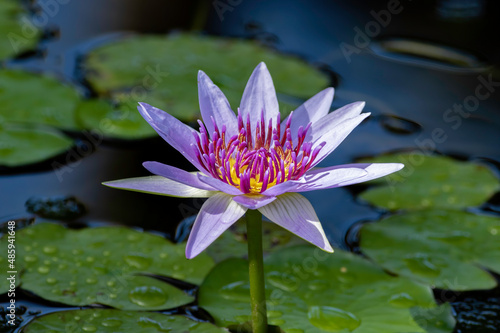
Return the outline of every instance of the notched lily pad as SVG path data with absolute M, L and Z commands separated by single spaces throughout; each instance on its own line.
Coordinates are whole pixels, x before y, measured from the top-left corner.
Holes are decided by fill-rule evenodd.
M 489 216 L 481 216 L 460 211 L 444 210 L 424 210 L 420 211 L 391 216 L 379 222 L 364 225 L 360 231 L 361 251 L 374 260 L 387 270 L 443 289 L 460 290 L 490 289 L 496 286 L 496 280 L 482 268 L 500 273 L 500 219 Z
M 48 125 L 66 129 L 78 129 L 75 116 L 75 108 L 80 99 L 76 90 L 69 86 L 62 83 L 51 77 L 39 75 L 19 70 L 14 70 L 4 69 L 0 71 L 0 123 L 9 122 L 32 123 Z
M 81 127 L 95 131 L 104 136 L 109 137 L 125 139 L 140 139 L 157 135 L 154 129 L 145 121 L 137 110 L 137 103 L 128 103 L 120 105 L 116 107 L 104 100 L 88 100 L 82 102 L 77 106 L 76 113 L 77 120 Z
M 0 0 L 0 60 L 8 58 L 29 50 L 34 49 L 40 38 L 41 32 L 30 20 L 25 10 L 22 5 L 22 2 L 17 0 Z
M 119 332 L 139 332 L 143 333 L 178 332 L 209 333 L 222 333 L 228 331 L 217 327 L 209 323 L 196 322 L 186 317 L 175 315 L 167 315 L 159 313 L 155 313 L 124 311 L 109 309 L 86 309 L 84 310 L 72 310 L 52 313 L 38 317 L 31 321 L 22 331 L 26 333 L 43 333 L 90 332 L 110 333 Z
M 410 154 L 401 154 L 381 156 L 363 162 L 383 163 L 400 162 L 405 164 L 405 168 L 400 171 L 373 182 L 379 185 L 369 189 L 360 195 L 361 198 L 377 206 L 392 210 L 403 209 L 444 208 L 460 208 L 476 206 L 480 205 L 486 201 L 500 188 L 499 181 L 489 169 L 481 165 L 469 162 L 460 162 L 447 157 L 426 155 L 414 153 Z
M 185 259 L 183 244 L 175 245 L 160 236 L 137 231 L 123 227 L 103 227 L 74 230 L 67 229 L 60 225 L 51 223 L 40 223 L 20 230 L 17 234 L 16 242 L 18 271 L 22 272 L 19 278 L 23 289 L 28 290 L 48 300 L 78 306 L 98 303 L 122 309 L 137 310 L 168 309 L 189 303 L 195 298 L 164 282 L 142 274 L 152 274 L 166 276 L 192 283 L 200 283 L 214 263 L 208 256 L 203 254 L 192 260 Z M 2 281 L 2 291 L 6 290 L 6 282 Z M 6 245 L 6 237 L 0 243 Z M 4 258 L 0 258 L 0 262 L 6 262 Z
M 48 159 L 64 152 L 71 148 L 74 142 L 59 132 L 45 127 L 30 125 L 26 125 L 0 124 L 0 166 L 15 167 L 44 161 Z M 0 89 L 0 96 L 2 94 Z
M 369 261 L 352 254 L 337 249 L 333 255 L 308 246 L 297 246 L 284 249 L 270 254 L 265 261 L 267 303 L 269 323 L 278 326 L 286 333 L 349 332 L 361 333 L 392 332 L 427 332 L 416 323 L 411 313 L 412 308 L 432 309 L 436 307 L 432 293 L 429 287 L 405 278 L 391 276 Z M 229 259 L 218 264 L 209 274 L 203 283 L 199 291 L 198 303 L 212 315 L 218 325 L 230 327 L 243 327 L 250 318 L 249 290 L 247 261 L 240 259 Z M 452 332 L 451 328 L 445 332 Z
M 329 77 L 295 57 L 284 55 L 263 47 L 252 41 L 186 34 L 174 34 L 167 36 L 144 35 L 127 38 L 96 49 L 89 54 L 85 60 L 86 78 L 94 90 L 102 96 L 110 96 L 149 103 L 158 107 L 186 122 L 192 121 L 199 117 L 199 111 L 197 85 L 197 70 L 204 70 L 225 94 L 234 110 L 239 106 L 240 100 L 248 78 L 257 64 L 262 61 L 266 63 L 272 75 L 277 92 L 287 95 L 302 98 L 308 98 L 329 85 Z M 297 107 L 281 103 L 280 110 L 286 113 Z

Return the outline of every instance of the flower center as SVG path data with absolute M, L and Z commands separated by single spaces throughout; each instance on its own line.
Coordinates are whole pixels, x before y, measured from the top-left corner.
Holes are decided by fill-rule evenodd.
M 238 134 L 233 136 L 226 143 L 226 129 L 223 125 L 220 131 L 213 119 L 214 131 L 211 140 L 204 125 L 200 120 L 200 133 L 195 135 L 196 144 L 195 151 L 199 162 L 210 175 L 240 189 L 243 193 L 258 194 L 273 186 L 289 180 L 295 180 L 301 177 L 311 166 L 324 143 L 319 145 L 313 150 L 311 142 L 304 142 L 311 123 L 304 127 L 299 127 L 296 138 L 292 140 L 290 127 L 293 111 L 287 121 L 281 137 L 280 118 L 278 113 L 275 127 L 273 127 L 271 118 L 266 129 L 263 112 L 260 119 L 255 126 L 255 131 L 252 136 L 250 117 L 245 122 L 238 113 Z

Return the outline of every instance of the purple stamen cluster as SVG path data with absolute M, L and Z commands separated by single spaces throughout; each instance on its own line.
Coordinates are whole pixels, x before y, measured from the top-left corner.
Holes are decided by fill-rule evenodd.
M 271 118 L 266 128 L 264 113 L 262 112 L 260 121 L 256 123 L 254 137 L 251 129 L 250 116 L 248 116 L 245 123 L 238 109 L 238 133 L 226 141 L 226 128 L 224 124 L 220 130 L 212 117 L 214 131 L 210 138 L 204 124 L 198 120 L 200 127 L 200 133 L 193 135 L 196 141 L 195 154 L 202 167 L 212 176 L 240 189 L 244 193 L 262 193 L 268 188 L 286 181 L 299 179 L 311 166 L 319 152 L 325 143 L 318 145 L 312 150 L 312 143 L 304 141 L 311 124 L 310 122 L 306 127 L 299 127 L 295 147 L 293 143 L 290 127 L 293 111 L 288 119 L 282 133 L 279 113 L 276 120 L 277 127 L 273 127 Z

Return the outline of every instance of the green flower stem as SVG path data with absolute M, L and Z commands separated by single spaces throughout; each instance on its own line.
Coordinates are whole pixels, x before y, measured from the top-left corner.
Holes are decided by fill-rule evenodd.
M 248 255 L 249 263 L 250 294 L 252 313 L 252 323 L 253 333 L 266 333 L 268 328 L 267 319 L 265 288 L 262 243 L 262 214 L 257 210 L 248 210 L 246 214 L 247 226 Z

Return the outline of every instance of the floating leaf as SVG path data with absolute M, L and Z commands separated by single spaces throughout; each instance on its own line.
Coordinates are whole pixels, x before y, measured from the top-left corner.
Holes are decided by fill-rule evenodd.
M 197 73 L 200 69 L 206 72 L 225 94 L 234 110 L 238 107 L 248 77 L 259 62 L 264 61 L 269 68 L 278 92 L 292 97 L 308 98 L 329 85 L 329 77 L 294 57 L 284 55 L 263 47 L 251 41 L 185 34 L 176 34 L 168 36 L 157 36 L 147 35 L 131 37 L 96 49 L 89 54 L 84 64 L 86 71 L 86 78 L 98 94 L 136 102 L 141 101 L 147 102 L 167 111 L 177 118 L 187 122 L 195 120 L 199 115 L 197 88 Z M 295 106 L 281 103 L 280 111 L 290 112 Z
M 175 315 L 168 315 L 157 313 L 122 311 L 110 309 L 86 309 L 84 310 L 72 310 L 52 313 L 38 317 L 31 321 L 22 331 L 26 333 L 46 333 L 87 332 L 113 333 L 116 332 L 139 332 L 143 333 L 170 332 L 216 333 L 228 332 L 209 323 L 196 322 L 186 317 Z
M 38 126 L 6 125 L 0 125 L 0 166 L 14 167 L 43 161 L 62 153 L 72 147 L 73 142 L 62 134 L 54 130 Z
M 8 70 L 4 69 L 0 71 L 0 123 L 9 122 L 36 123 L 54 126 L 66 129 L 78 129 L 75 116 L 75 108 L 80 99 L 78 93 L 71 87 L 63 84 L 51 77 L 39 75 L 19 70 Z
M 31 22 L 24 9 L 20 1 L 12 0 L 0 0 L 0 60 L 19 54 L 25 51 L 33 49 L 36 45 L 41 35 L 40 30 Z
M 145 121 L 137 110 L 137 103 L 132 103 L 135 105 L 123 105 L 115 108 L 109 103 L 103 100 L 90 100 L 86 101 L 82 101 L 78 106 L 76 110 L 76 116 L 80 125 L 84 128 L 91 129 L 105 136 L 110 137 L 126 139 L 138 139 L 157 135 L 154 129 Z
M 173 308 L 193 301 L 193 297 L 170 285 L 156 279 L 140 274 L 156 274 L 184 280 L 193 283 L 200 283 L 209 270 L 213 266 L 213 262 L 208 256 L 203 254 L 192 260 L 185 259 L 184 245 L 174 245 L 161 236 L 140 232 L 124 227 L 104 227 L 75 230 L 67 229 L 60 225 L 51 223 L 41 223 L 22 229 L 17 233 L 16 243 L 17 255 L 16 260 L 17 270 L 23 272 L 20 277 L 23 289 L 31 291 L 46 299 L 72 305 L 87 305 L 97 303 L 123 309 L 136 310 L 144 310 Z M 4 247 L 7 241 L 5 236 L 0 242 Z M 2 291 L 6 290 L 6 282 L 2 281 Z M 4 258 L 0 257 L 0 262 L 6 262 Z
M 377 223 L 366 224 L 362 227 L 360 235 L 361 241 L 361 250 L 367 255 L 389 271 L 444 289 L 461 290 L 489 289 L 496 286 L 496 280 L 481 267 L 500 273 L 500 219 L 493 217 L 476 215 L 460 211 L 446 210 L 424 210 L 420 211 L 391 216 Z
M 248 252 L 248 245 L 247 241 L 245 220 L 243 219 L 232 226 L 228 231 L 223 233 L 211 246 L 207 248 L 207 254 L 218 262 L 230 258 L 242 258 L 246 256 Z M 278 250 L 284 247 L 306 243 L 302 239 L 297 237 L 293 234 L 273 223 L 263 223 L 263 251 L 267 253 Z
M 400 209 L 443 208 L 460 208 L 480 205 L 490 198 L 499 188 L 499 181 L 487 167 L 468 162 L 460 162 L 447 157 L 425 155 L 414 153 L 408 154 L 389 155 L 374 158 L 363 162 L 373 163 L 400 162 L 405 164 L 405 168 L 399 172 L 385 177 L 375 182 L 380 185 L 369 189 L 361 194 L 361 198 L 375 205 L 392 210 Z
M 284 249 L 270 254 L 265 261 L 267 306 L 270 324 L 277 325 L 286 333 L 303 332 L 353 332 L 357 333 L 426 332 L 413 320 L 410 309 L 417 306 L 426 309 L 437 307 L 429 287 L 405 278 L 391 276 L 384 272 L 381 268 L 358 256 L 339 250 L 332 254 L 325 253 L 309 246 L 298 246 Z M 229 259 L 218 264 L 209 274 L 200 288 L 198 303 L 212 315 L 218 325 L 232 327 L 241 325 L 250 320 L 250 305 L 247 261 L 240 259 Z

